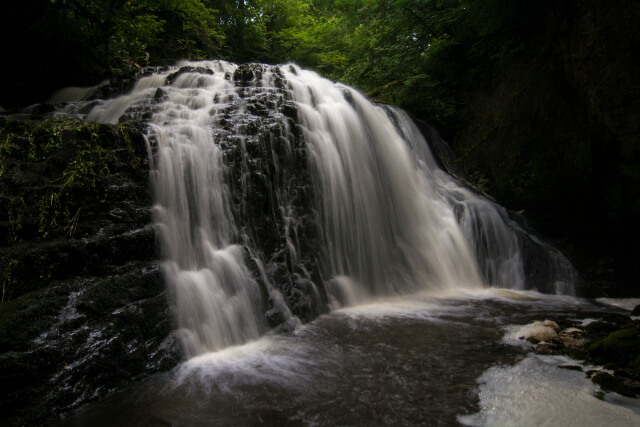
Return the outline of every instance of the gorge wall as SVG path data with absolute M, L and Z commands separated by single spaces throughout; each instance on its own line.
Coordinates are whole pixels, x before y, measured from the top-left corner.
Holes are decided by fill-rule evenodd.
M 640 228 L 640 66 L 637 59 L 640 54 L 640 37 L 635 29 L 640 18 L 640 6 L 637 2 L 621 0 L 607 2 L 576 0 L 562 3 L 553 2 L 540 14 L 528 16 L 517 29 L 517 49 L 501 51 L 486 81 L 464 95 L 466 106 L 461 115 L 467 121 L 452 143 L 464 167 L 474 175 L 476 183 L 512 210 L 523 211 L 534 227 L 557 244 L 576 263 L 584 277 L 597 292 L 609 295 L 637 295 L 637 287 Z

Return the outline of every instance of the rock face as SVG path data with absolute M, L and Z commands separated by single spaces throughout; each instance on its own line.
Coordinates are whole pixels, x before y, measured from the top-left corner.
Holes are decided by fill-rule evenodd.
M 233 201 L 232 206 L 234 219 L 253 243 L 249 247 L 257 248 L 262 253 L 256 255 L 265 262 L 266 274 L 270 282 L 276 285 L 294 315 L 307 322 L 326 310 L 326 297 L 313 291 L 314 283 L 321 283 L 317 258 L 318 237 L 316 208 L 317 198 L 310 177 L 308 154 L 297 121 L 297 109 L 285 91 L 281 73 L 275 76 L 277 92 L 267 92 L 253 83 L 260 80 L 264 66 L 260 64 L 239 65 L 233 76 L 240 102 L 231 104 L 228 108 L 227 115 L 235 114 L 233 120 L 223 118 L 221 127 L 216 130 L 216 141 L 223 146 Z M 261 283 L 269 300 L 268 319 L 273 326 L 282 322 L 282 316 L 274 306 L 265 283 Z M 238 115 L 238 103 L 246 104 L 246 110 L 242 115 Z M 257 270 L 254 277 L 262 277 Z M 247 263 L 256 267 L 253 261 Z
M 495 205 L 505 222 L 513 224 L 512 228 L 516 236 L 518 249 L 523 261 L 522 267 L 523 273 L 529 287 L 546 293 L 567 293 L 566 284 L 557 285 L 557 278 L 564 278 L 565 283 L 569 283 L 577 290 L 577 294 L 583 296 L 595 293 L 590 287 L 594 283 L 586 283 L 561 252 L 553 246 L 546 243 L 529 225 L 527 219 L 519 212 L 510 211 Z M 466 184 L 466 186 L 484 194 L 488 199 L 492 198 L 484 192 L 484 182 L 463 168 L 460 161 L 465 159 L 458 159 L 448 143 L 442 139 L 436 129 L 424 122 L 417 120 L 419 129 L 429 142 L 430 147 L 439 165 L 450 174 Z M 480 262 L 482 268 L 482 260 Z
M 9 425 L 42 423 L 152 373 L 174 367 L 180 356 L 171 334 L 172 328 L 164 286 L 157 262 L 154 231 L 151 224 L 147 153 L 141 124 L 133 123 L 117 126 L 85 123 L 74 119 L 54 119 L 35 122 L 0 117 L 0 205 L 0 272 L 2 276 L 2 302 L 0 306 L 0 383 L 3 390 L 0 411 Z

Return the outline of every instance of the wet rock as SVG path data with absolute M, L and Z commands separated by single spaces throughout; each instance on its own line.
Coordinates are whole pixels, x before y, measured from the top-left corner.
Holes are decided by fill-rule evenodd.
M 636 328 L 628 328 L 614 331 L 604 338 L 595 341 L 590 344 L 588 348 L 590 354 L 594 361 L 597 363 L 614 368 L 629 370 L 634 376 L 640 379 L 640 330 Z
M 259 253 L 251 254 L 248 265 L 253 266 L 255 277 L 259 277 L 267 305 L 265 315 L 270 325 L 276 328 L 286 328 L 286 315 L 269 297 L 269 286 L 274 286 L 284 297 L 286 307 L 303 321 L 312 319 L 326 310 L 324 291 L 316 289 L 314 283 L 321 283 L 318 262 L 313 255 L 318 246 L 317 221 L 315 207 L 317 203 L 308 166 L 308 158 L 300 130 L 292 119 L 297 117 L 297 108 L 287 97 L 286 89 L 265 92 L 263 88 L 252 86 L 251 81 L 259 78 L 266 70 L 262 64 L 239 65 L 233 76 L 238 93 L 223 110 L 212 113 L 220 119 L 215 129 L 216 142 L 224 151 L 224 159 L 227 166 L 234 219 L 239 228 L 244 230 L 252 245 Z M 279 70 L 274 68 L 273 72 L 277 77 Z M 240 110 L 249 114 L 237 114 Z
M 157 102 L 161 102 L 166 96 L 166 95 L 165 91 L 160 88 L 158 88 L 155 93 L 153 99 Z
M 144 67 L 140 69 L 130 71 L 114 76 L 108 81 L 97 86 L 87 97 L 88 100 L 103 99 L 113 98 L 129 92 L 140 78 L 147 76 L 159 71 L 165 70 L 168 68 L 163 66 L 158 67 L 154 66 L 152 67 Z
M 178 77 L 186 73 L 195 73 L 209 75 L 215 74 L 212 69 L 201 67 L 186 66 L 179 69 L 179 70 L 171 74 L 167 77 L 165 81 L 167 85 L 173 84 Z
M 0 158 L 3 168 L 0 178 L 0 230 L 0 271 L 3 287 L 0 309 L 0 410 L 7 425 L 35 425 L 46 424 L 86 403 L 103 397 L 153 373 L 172 368 L 180 360 L 179 347 L 172 333 L 171 319 L 164 286 L 158 265 L 148 186 L 148 166 L 143 124 L 102 125 L 71 119 L 28 121 L 3 116 L 0 120 Z
M 637 305 L 632 311 L 630 314 L 630 316 L 640 316 L 640 305 Z
M 609 321 L 596 321 L 590 323 L 582 329 L 569 324 L 559 329 L 557 339 L 550 342 L 539 342 L 534 348 L 534 352 L 538 354 L 563 354 L 589 366 L 602 366 L 608 370 L 594 369 L 587 372 L 587 376 L 604 390 L 608 392 L 613 392 L 632 397 L 640 393 L 640 328 L 638 324 L 629 322 L 628 316 L 615 314 L 605 317 Z M 546 322 L 534 322 L 542 325 Z
M 565 348 L 569 349 L 573 349 L 577 350 L 584 349 L 588 341 L 587 339 L 583 337 L 583 331 L 577 328 L 571 327 L 562 330 L 559 334 L 559 339 L 562 343 Z
M 605 391 L 610 392 L 614 392 L 624 396 L 635 398 L 636 396 L 634 390 L 626 385 L 623 379 L 612 375 L 606 372 L 600 371 L 591 376 L 591 380 L 596 384 L 597 384 Z
M 264 65 L 260 64 L 240 64 L 233 74 L 233 78 L 237 85 L 248 87 L 253 81 L 258 80 L 262 77 Z
M 581 366 L 577 365 L 560 365 L 558 366 L 561 370 L 562 369 L 577 371 L 582 372 L 583 370 Z
M 555 355 L 560 353 L 559 349 L 560 350 L 558 345 L 551 343 L 542 341 L 534 347 L 534 353 L 544 355 Z

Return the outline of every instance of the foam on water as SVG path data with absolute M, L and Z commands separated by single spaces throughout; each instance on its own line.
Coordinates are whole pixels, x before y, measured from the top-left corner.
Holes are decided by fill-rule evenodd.
M 223 391 L 234 384 L 253 384 L 264 383 L 285 385 L 289 388 L 294 387 L 304 387 L 308 386 L 312 376 L 327 368 L 328 358 L 323 358 L 321 366 L 317 363 L 317 359 L 321 352 L 316 348 L 305 343 L 294 342 L 280 337 L 265 337 L 243 345 L 228 347 L 222 350 L 193 357 L 183 364 L 176 370 L 174 379 L 169 386 L 173 388 L 179 388 L 187 384 L 194 386 L 201 391 L 210 392 L 214 389 L 219 391 Z
M 529 337 L 535 336 L 539 341 L 543 341 L 557 337 L 557 333 L 550 326 L 546 326 L 545 322 L 537 321 L 526 325 L 508 325 L 506 328 L 506 333 L 502 341 L 507 344 L 521 347 L 527 349 L 531 347 L 529 343 L 525 339 Z
M 475 414 L 458 417 L 458 421 L 465 425 L 474 426 L 539 426 L 543 425 L 564 426 L 594 426 L 601 425 L 634 426 L 640 425 L 640 414 L 636 412 L 640 407 L 635 399 L 635 409 L 614 405 L 593 396 L 600 388 L 586 378 L 584 373 L 559 368 L 560 365 L 574 363 L 569 359 L 559 356 L 540 356 L 531 354 L 514 366 L 498 366 L 490 368 L 479 379 L 479 394 L 481 411 Z M 615 396 L 611 400 L 634 403 L 630 398 L 628 402 L 621 396 Z

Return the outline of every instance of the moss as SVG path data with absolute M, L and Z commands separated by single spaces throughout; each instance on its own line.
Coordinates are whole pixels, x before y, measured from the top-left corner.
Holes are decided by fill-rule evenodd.
M 640 340 L 640 330 L 628 328 L 618 330 L 611 333 L 606 337 L 592 343 L 589 347 L 589 352 L 595 362 L 600 363 L 612 369 L 627 369 L 636 378 L 640 377 Z
M 599 353 L 603 354 L 610 353 L 621 353 L 620 356 L 626 360 L 629 355 L 624 352 L 630 352 L 634 355 L 638 354 L 640 349 L 640 332 L 636 329 L 627 328 L 629 329 L 622 329 L 612 332 L 605 338 L 595 341 L 590 345 L 589 350 L 593 353 Z
M 72 186 L 79 186 L 83 188 L 95 188 L 96 180 L 99 176 L 105 176 L 109 174 L 109 169 L 107 163 L 109 154 L 103 147 L 97 146 L 96 147 L 79 151 L 72 162 L 70 162 L 62 174 L 63 189 Z
M 142 164 L 142 160 L 140 156 L 136 154 L 136 149 L 135 145 L 134 140 L 142 136 L 140 128 L 136 127 L 134 124 L 128 123 L 124 123 L 119 125 L 118 130 L 122 138 L 126 145 L 129 157 L 128 161 L 130 166 L 134 169 L 138 169 Z
M 589 324 L 585 329 L 585 331 L 592 335 L 599 334 L 606 335 L 612 332 L 617 329 L 616 324 L 609 322 L 597 321 Z
M 108 148 L 118 148 L 120 140 L 113 126 L 86 122 L 78 119 L 58 118 L 38 122 L 9 119 L 0 119 L 0 175 L 8 187 L 2 188 L 9 201 L 2 220 L 8 223 L 6 241 L 10 244 L 25 240 L 57 238 L 74 233 L 80 213 L 80 200 L 92 197 L 100 179 L 109 175 L 113 152 Z
M 33 162 L 45 160 L 52 152 L 60 148 L 65 141 L 64 137 L 66 133 L 75 131 L 82 126 L 82 121 L 78 119 L 59 118 L 44 120 L 25 132 L 25 136 L 27 136 L 29 141 L 29 146 L 28 159 Z

